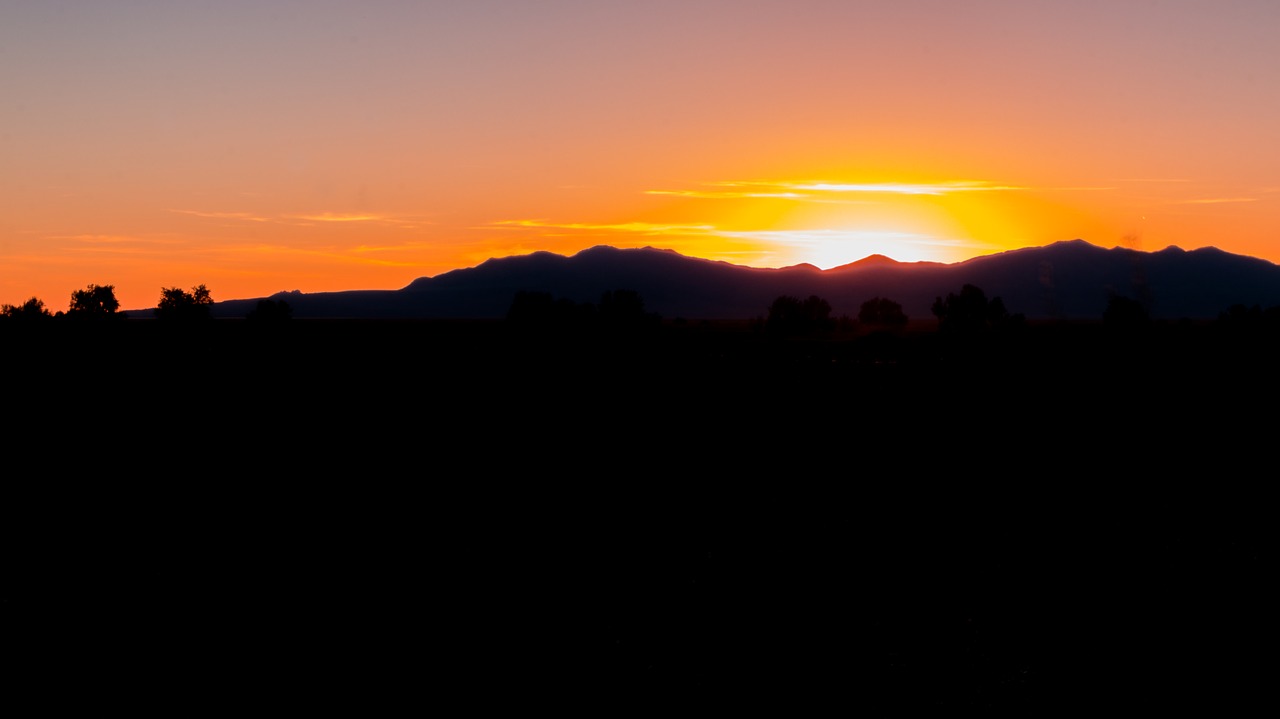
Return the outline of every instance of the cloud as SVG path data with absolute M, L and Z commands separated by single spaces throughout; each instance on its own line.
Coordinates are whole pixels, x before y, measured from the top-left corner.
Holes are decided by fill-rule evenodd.
M 170 245 L 182 244 L 182 240 L 174 237 L 101 234 L 78 234 L 76 235 L 49 235 L 44 238 L 51 241 L 63 241 L 75 243 L 68 248 L 78 252 L 119 253 L 129 253 L 141 251 L 143 246 Z
M 796 247 L 816 248 L 821 246 L 834 245 L 842 247 L 853 246 L 865 247 L 867 252 L 876 252 L 888 245 L 896 246 L 913 245 L 936 247 L 972 247 L 972 241 L 963 241 L 938 237 L 926 234 L 886 230 L 797 229 L 790 230 L 736 231 L 719 230 L 714 233 L 718 236 L 759 241 Z
M 867 193 L 917 195 L 942 195 L 957 192 L 1013 191 L 1027 189 L 1022 187 L 1003 185 L 996 185 L 979 181 L 957 181 L 941 183 L 841 183 L 821 182 L 785 185 L 791 188 L 819 192 L 842 193 Z
M 1205 198 L 1185 200 L 1178 204 L 1214 204 L 1237 203 L 1252 202 L 1257 201 L 1257 198 L 1245 197 L 1229 197 L 1225 198 Z
M 174 213 L 191 215 L 199 217 L 219 219 L 230 219 L 257 222 L 270 222 L 275 221 L 273 218 L 265 217 L 242 212 L 216 212 L 192 210 L 174 209 L 168 210 Z
M 506 220 L 493 223 L 498 226 L 514 228 L 537 228 L 607 232 L 626 232 L 653 235 L 678 234 L 696 234 L 714 232 L 716 228 L 712 225 L 671 224 L 636 222 L 605 224 L 575 223 L 554 223 L 542 220 Z
M 824 242 L 832 240 L 867 239 L 883 240 L 888 239 L 950 244 L 950 241 L 940 240 L 930 235 L 897 231 L 866 230 L 814 229 L 799 229 L 795 230 L 779 230 L 735 231 L 723 230 L 715 231 L 717 235 L 741 238 L 793 243 Z
M 778 199 L 814 202 L 849 202 L 844 196 L 852 194 L 875 195 L 924 195 L 937 196 L 959 192 L 1017 191 L 1027 189 L 1022 187 L 996 184 L 982 181 L 957 181 L 938 183 L 845 183 L 825 181 L 794 181 L 778 182 L 756 181 L 711 182 L 707 187 L 728 189 L 696 190 L 648 190 L 644 194 L 710 199 Z
M 956 248 L 972 249 L 982 244 L 974 241 L 887 229 L 838 229 L 816 228 L 745 230 L 730 230 L 711 224 L 666 224 L 642 222 L 608 223 L 590 223 L 554 222 L 538 219 L 500 221 L 487 227 L 515 230 L 559 230 L 566 234 L 578 232 L 591 233 L 627 233 L 662 237 L 669 242 L 680 242 L 684 238 L 711 238 L 736 243 L 744 241 L 752 247 L 745 250 L 720 249 L 719 255 L 740 254 L 753 260 L 792 261 L 798 254 L 819 267 L 833 267 L 849 262 L 851 258 L 877 253 L 915 261 L 948 261 Z M 542 236 L 555 236 L 553 232 Z
M 317 222 L 380 222 L 390 219 L 384 215 L 366 214 L 342 213 L 332 213 L 326 212 L 318 214 L 299 214 L 286 216 L 292 219 L 299 219 Z
M 649 190 L 644 194 L 676 196 L 704 199 L 732 199 L 753 198 L 776 199 L 807 199 L 810 195 L 794 192 L 760 192 L 738 191 L 709 191 L 687 190 Z
M 79 235 L 65 235 L 49 236 L 48 239 L 52 239 L 71 240 L 77 242 L 89 244 L 114 244 L 148 242 L 157 242 L 153 239 L 149 240 L 135 236 L 123 235 L 81 234 Z
M 169 209 L 170 212 L 205 218 L 237 220 L 241 221 L 298 225 L 317 223 L 393 223 L 401 229 L 415 229 L 423 225 L 431 223 L 411 217 L 368 213 L 346 213 L 332 212 L 287 214 L 275 216 L 266 216 L 244 212 L 227 212 L 175 209 Z
M 1073 192 L 1078 191 L 1083 191 L 1087 192 L 1096 191 L 1111 191 L 1119 189 L 1114 186 L 1065 186 L 1063 187 L 1057 187 L 1045 188 L 1054 191 L 1069 191 Z

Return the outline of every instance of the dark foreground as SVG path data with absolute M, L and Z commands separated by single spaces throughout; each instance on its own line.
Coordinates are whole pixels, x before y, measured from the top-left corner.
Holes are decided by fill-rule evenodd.
M 1276 600 L 1273 508 L 1275 344 L 1270 338 L 1173 327 L 1142 337 L 1108 335 L 1096 327 L 1062 327 L 1009 341 L 943 342 L 935 335 L 770 339 L 743 327 L 671 326 L 658 335 L 524 335 L 487 323 L 297 323 L 271 331 L 227 321 L 193 332 L 132 321 L 127 329 L 4 335 L 7 392 L 5 573 L 0 596 L 6 687 L 38 696 L 51 712 L 71 705 L 148 711 L 330 709 L 374 715 L 464 702 L 476 713 L 515 709 L 598 715 L 752 708 L 808 715 L 810 706 L 858 716 L 1029 716 L 1198 711 L 1228 716 L 1268 698 Z

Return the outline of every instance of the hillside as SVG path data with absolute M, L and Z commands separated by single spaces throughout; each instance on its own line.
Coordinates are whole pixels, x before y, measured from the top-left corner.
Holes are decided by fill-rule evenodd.
M 689 257 L 655 248 L 623 249 L 600 245 L 567 257 L 546 252 L 488 260 L 476 266 L 418 279 L 400 290 L 360 290 L 314 293 L 289 292 L 272 295 L 269 299 L 286 301 L 298 318 L 427 319 L 496 319 L 505 316 L 517 291 L 537 291 L 578 302 L 598 302 L 603 292 L 624 289 L 640 293 L 648 310 L 669 319 L 704 320 L 743 320 L 761 317 L 775 297 L 817 295 L 829 301 L 835 315 L 855 316 L 865 300 L 884 296 L 900 304 L 911 319 L 930 319 L 932 302 L 971 283 L 991 297 L 1000 297 L 1010 312 L 1042 320 L 1097 320 L 1114 294 L 1140 302 L 1155 319 L 1212 319 L 1232 305 L 1280 306 L 1280 267 L 1267 261 L 1208 248 L 1186 251 L 1173 247 L 1150 253 L 1122 248 L 1105 249 L 1077 239 L 979 257 L 953 264 L 899 262 L 876 256 L 824 271 L 807 264 L 767 270 Z M 223 300 L 214 306 L 215 317 L 243 317 L 262 298 Z M 151 311 L 137 308 L 130 316 L 146 318 Z

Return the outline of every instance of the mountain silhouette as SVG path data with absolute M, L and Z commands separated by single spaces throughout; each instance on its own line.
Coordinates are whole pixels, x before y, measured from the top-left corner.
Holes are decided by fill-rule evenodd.
M 779 296 L 819 296 L 831 303 L 832 315 L 856 316 L 863 302 L 876 296 L 893 300 L 912 319 L 929 319 L 933 302 L 970 284 L 1003 301 L 1006 308 L 1029 319 L 1095 320 L 1101 317 L 1113 295 L 1141 302 L 1152 319 L 1213 319 L 1233 305 L 1280 306 L 1280 265 L 1210 247 L 1187 251 L 1175 246 L 1151 252 L 1122 248 L 1106 249 L 1079 239 L 991 254 L 956 263 L 899 262 L 878 254 L 825 271 L 807 263 L 775 269 L 750 267 L 686 256 L 671 250 L 651 248 L 622 249 L 601 245 L 567 256 L 544 251 L 488 260 L 476 266 L 417 279 L 400 290 L 356 290 L 318 293 L 284 292 L 262 298 L 228 300 L 214 303 L 213 317 L 242 318 L 263 298 L 287 302 L 296 318 L 411 319 L 495 319 L 504 317 L 518 291 L 539 291 L 576 302 L 598 302 L 605 291 L 625 289 L 639 293 L 647 310 L 668 319 L 707 320 L 760 318 L 772 301 Z M 130 317 L 148 317 L 151 310 L 134 310 Z

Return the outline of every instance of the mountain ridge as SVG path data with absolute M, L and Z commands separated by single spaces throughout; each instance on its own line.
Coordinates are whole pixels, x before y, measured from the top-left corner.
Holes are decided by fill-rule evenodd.
M 1089 320 L 1101 317 L 1112 294 L 1140 300 L 1154 319 L 1212 319 L 1233 305 L 1280 306 L 1280 265 L 1208 246 L 1188 251 L 1172 245 L 1157 251 L 1098 246 L 1079 238 L 983 255 L 955 263 L 901 262 L 879 254 L 825 270 L 806 263 L 778 268 L 759 268 L 684 255 L 671 249 L 593 246 L 568 256 L 546 251 L 488 259 L 475 266 L 415 279 L 399 290 L 353 290 L 315 293 L 281 292 L 265 297 L 214 302 L 213 315 L 219 318 L 244 317 L 262 299 L 287 301 L 295 318 L 412 319 L 501 319 L 518 291 L 535 291 L 578 302 L 598 302 L 603 292 L 622 289 L 638 292 L 649 311 L 668 319 L 707 320 L 750 319 L 763 316 L 776 296 L 818 296 L 829 301 L 833 315 L 855 316 L 864 301 L 880 296 L 899 303 L 910 319 L 928 319 L 934 299 L 959 292 L 966 283 L 977 286 L 989 297 L 1000 297 L 1009 311 L 1033 319 Z M 147 317 L 152 310 L 135 310 L 129 316 Z

